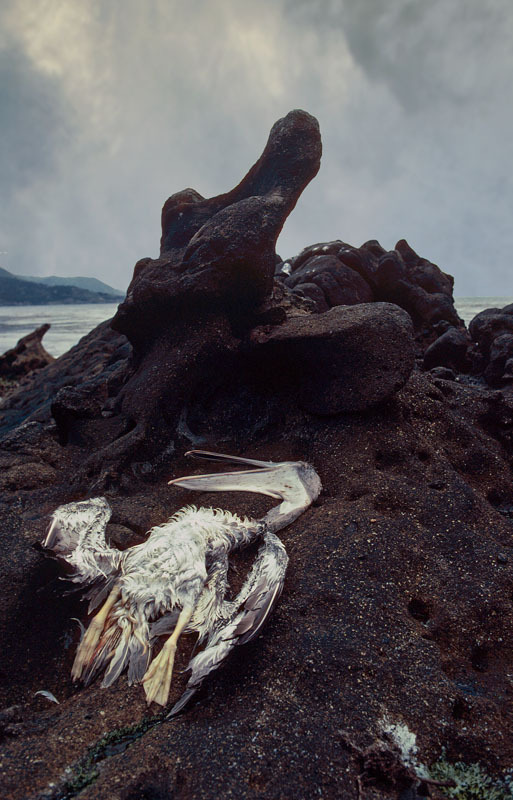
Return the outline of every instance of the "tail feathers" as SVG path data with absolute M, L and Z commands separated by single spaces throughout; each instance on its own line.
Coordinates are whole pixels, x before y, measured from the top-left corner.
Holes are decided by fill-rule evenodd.
M 123 616 L 116 619 L 109 618 L 101 638 L 91 659 L 84 669 L 81 677 L 85 687 L 93 682 L 98 675 L 104 672 L 102 687 L 107 688 L 115 682 L 124 670 L 128 667 L 128 681 L 130 685 L 141 681 L 146 671 L 151 653 L 149 641 L 149 628 L 145 618 L 133 622 L 131 617 Z
M 102 671 L 106 669 L 116 650 L 120 640 L 122 632 L 120 628 L 115 624 L 111 624 L 103 633 L 94 653 L 89 662 L 85 666 L 80 677 L 85 686 L 90 685 Z
M 128 681 L 129 685 L 140 683 L 146 673 L 151 655 L 151 649 L 149 645 L 143 645 L 138 639 L 132 638 L 129 647 Z
M 104 675 L 101 687 L 106 688 L 112 685 L 119 676 L 127 664 L 129 655 L 130 639 L 130 631 L 128 626 L 125 626 L 120 636 L 116 647 L 111 656 L 109 665 Z

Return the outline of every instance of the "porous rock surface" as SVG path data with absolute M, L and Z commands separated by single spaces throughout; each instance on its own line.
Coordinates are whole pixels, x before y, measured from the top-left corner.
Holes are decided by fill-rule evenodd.
M 265 257 L 262 276 L 244 296 L 245 324 L 226 299 L 237 293 L 224 273 L 211 284 L 223 299 L 213 308 L 177 301 L 187 276 L 163 270 L 164 300 L 154 333 L 146 340 L 151 310 L 156 308 L 152 281 L 134 282 L 123 334 L 103 324 L 64 356 L 32 377 L 2 408 L 0 529 L 3 591 L 0 600 L 0 636 L 5 644 L 0 672 L 0 781 L 5 799 L 137 800 L 141 798 L 341 798 L 345 800 L 412 800 L 430 791 L 386 731 L 399 729 L 416 736 L 418 764 L 431 765 L 445 749 L 449 761 L 479 762 L 490 774 L 501 775 L 513 765 L 512 705 L 513 531 L 513 396 L 507 387 L 493 391 L 484 383 L 442 379 L 414 367 L 412 324 L 405 310 L 386 302 L 340 305 L 320 313 L 282 280 L 261 300 L 270 267 Z M 315 466 L 325 487 L 318 502 L 281 534 L 290 557 L 284 592 L 262 636 L 236 651 L 224 669 L 214 673 L 182 715 L 172 720 L 145 705 L 143 689 L 120 678 L 112 688 L 72 686 L 70 671 L 85 611 L 78 593 L 66 594 L 61 569 L 38 550 L 52 511 L 62 503 L 104 492 L 113 510 L 106 537 L 121 549 L 143 542 L 147 530 L 190 502 L 259 517 L 273 504 L 267 497 L 232 493 L 194 494 L 167 485 L 168 480 L 198 469 L 182 455 L 191 445 L 269 460 L 306 460 Z M 315 131 L 312 119 L 297 113 L 278 124 L 267 172 L 252 168 L 265 204 L 276 194 L 290 205 L 314 166 L 312 139 L 293 131 Z M 209 206 L 188 189 L 165 208 L 163 248 L 187 247 L 189 224 L 199 232 L 205 258 L 203 275 L 214 269 L 215 231 Z M 193 640 L 181 638 L 169 704 L 182 694 Z M 443 279 L 402 245 L 398 251 L 425 286 L 444 287 Z M 239 553 L 230 582 L 236 591 L 255 553 Z M 221 208 L 220 229 L 225 232 L 225 210 L 248 199 L 244 196 Z M 52 691 L 59 705 L 34 692 Z M 380 261 L 378 244 L 365 246 Z
M 489 308 L 476 315 L 469 325 L 469 333 L 477 348 L 476 371 L 483 373 L 486 381 L 492 386 L 511 385 L 512 380 L 511 369 L 508 363 L 513 355 L 512 339 L 513 333 L 513 305 L 508 305 L 503 308 Z
M 410 315 L 417 331 L 421 331 L 445 320 L 458 327 L 462 325 L 454 306 L 453 293 L 453 277 L 440 270 L 438 266 L 419 256 L 404 239 L 398 241 L 394 250 L 388 252 L 375 240 L 371 240 L 356 248 L 340 240 L 313 245 L 306 248 L 297 256 L 277 266 L 277 274 L 288 286 L 312 299 L 318 312 L 337 305 L 348 305 L 375 300 L 394 303 L 405 309 Z
M 321 315 L 299 316 L 291 319 L 267 333 L 256 329 L 251 339 L 259 344 L 259 356 L 264 365 L 265 380 L 297 396 L 301 407 L 312 413 L 327 415 L 350 411 L 361 411 L 390 399 L 405 383 L 413 369 L 414 361 L 413 330 L 410 316 L 395 305 L 382 303 L 366 303 L 345 308 L 335 307 Z
M 306 459 L 316 465 L 325 486 L 321 501 L 281 534 L 291 558 L 283 596 L 265 632 L 254 643 L 238 650 L 226 668 L 213 676 L 190 708 L 175 721 L 162 721 L 137 738 L 156 712 L 146 709 L 141 687 L 128 687 L 124 677 L 111 689 L 73 687 L 69 675 L 79 630 L 71 617 L 86 618 L 77 595 L 65 596 L 58 566 L 46 560 L 31 544 L 42 539 L 49 513 L 71 497 L 68 482 L 84 450 L 76 445 L 63 446 L 37 421 L 3 441 L 4 456 L 11 459 L 10 475 L 24 463 L 32 474 L 44 464 L 52 476 L 28 484 L 13 478 L 5 489 L 1 531 L 3 556 L 2 637 L 10 645 L 4 655 L 2 697 L 4 728 L 2 783 L 5 798 L 72 796 L 85 771 L 91 783 L 78 794 L 82 798 L 134 798 L 140 796 L 231 797 L 310 797 L 317 786 L 325 797 L 356 798 L 360 763 L 351 746 L 365 748 L 381 740 L 394 751 L 381 730 L 384 719 L 406 726 L 417 735 L 420 762 L 433 763 L 445 745 L 450 760 L 479 761 L 494 773 L 512 765 L 511 685 L 507 674 L 512 654 L 509 632 L 513 613 L 512 483 L 510 478 L 512 399 L 416 373 L 390 403 L 360 415 L 302 416 L 289 404 L 278 421 L 242 452 L 264 459 Z M 145 531 L 189 501 L 259 516 L 269 505 L 264 498 L 223 494 L 197 496 L 134 478 L 130 489 L 107 495 L 115 513 L 107 531 L 121 546 L 141 542 Z M 366 785 L 368 798 L 399 798 L 399 790 L 378 774 Z M 183 640 L 170 702 L 182 693 L 187 676 L 182 675 L 192 643 Z M 191 464 L 181 457 L 169 462 L 168 479 L 191 471 Z M 33 695 L 39 689 L 51 690 L 61 702 L 58 706 Z M 216 447 L 226 433 L 220 425 L 207 444 Z M 237 564 L 243 575 L 250 554 L 243 554 Z M 234 450 L 234 441 L 223 441 L 222 449 Z M 94 746 L 96 762 L 87 760 Z

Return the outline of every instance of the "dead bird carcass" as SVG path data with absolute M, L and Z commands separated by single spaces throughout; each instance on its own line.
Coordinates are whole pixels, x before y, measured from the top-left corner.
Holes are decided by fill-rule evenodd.
M 276 532 L 296 519 L 318 496 L 323 486 L 314 468 L 305 462 L 267 462 L 195 450 L 187 454 L 195 457 L 244 465 L 243 470 L 175 479 L 169 483 L 193 490 L 257 492 L 281 501 L 261 519 L 243 519 L 230 512 L 208 508 L 184 507 L 163 524 L 152 528 L 146 541 L 123 552 L 106 544 L 105 530 L 112 511 L 104 497 L 62 505 L 54 512 L 43 546 L 75 569 L 69 580 L 89 587 L 90 612 L 103 604 L 92 620 L 77 650 L 72 670 L 72 678 L 87 685 L 103 672 L 102 686 L 109 687 L 127 667 L 129 684 L 143 682 L 148 704 L 152 702 L 165 706 L 168 700 L 177 642 L 182 632 L 199 632 L 198 643 L 205 646 L 188 664 L 191 673 L 185 693 L 170 712 L 177 713 L 186 703 L 207 675 L 220 665 L 235 645 L 247 642 L 257 634 L 272 610 L 282 590 L 288 559 L 285 549 Z M 238 595 L 232 600 L 227 600 L 229 554 L 256 540 L 262 540 L 257 557 Z M 170 633 L 159 654 L 152 661 L 152 647 L 158 637 Z

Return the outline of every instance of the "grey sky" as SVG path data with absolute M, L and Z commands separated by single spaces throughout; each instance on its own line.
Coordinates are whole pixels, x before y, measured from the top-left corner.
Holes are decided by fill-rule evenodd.
M 341 238 L 356 245 L 375 237 L 387 248 L 404 236 L 417 251 L 456 277 L 456 295 L 513 295 L 513 225 L 513 5 L 510 0 L 264 0 L 12 0 L 3 0 L 0 12 L 0 168 L 3 193 L 0 220 L 0 265 L 19 274 L 92 275 L 125 289 L 137 259 L 158 254 L 160 209 L 168 195 L 190 185 L 207 197 L 231 189 L 260 154 L 272 123 L 293 108 L 302 107 L 319 118 L 324 151 L 320 172 L 304 194 L 279 237 L 278 252 L 286 258 L 312 242 Z

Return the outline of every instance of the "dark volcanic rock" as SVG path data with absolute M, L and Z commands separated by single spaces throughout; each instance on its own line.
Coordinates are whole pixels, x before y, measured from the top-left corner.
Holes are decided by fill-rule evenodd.
M 432 330 L 441 320 L 459 328 L 463 325 L 454 308 L 452 277 L 442 272 L 436 265 L 417 255 L 405 240 L 400 240 L 393 251 L 388 252 L 375 240 L 368 241 L 359 248 L 355 248 L 339 240 L 323 244 L 316 244 L 304 249 L 299 255 L 287 262 L 290 266 L 290 275 L 282 272 L 280 277 L 289 287 L 297 289 L 313 299 L 319 312 L 340 304 L 350 304 L 375 300 L 394 303 L 408 311 L 418 332 L 426 328 Z M 312 290 L 312 284 L 316 285 L 318 290 Z
M 451 327 L 434 341 L 427 349 L 424 355 L 424 369 L 429 370 L 437 366 L 445 367 L 460 372 L 468 371 L 469 364 L 467 356 L 467 352 L 470 345 L 470 341 L 466 331 Z
M 296 293 L 310 299 L 313 303 L 314 307 L 317 312 L 323 312 L 329 310 L 330 307 L 322 288 L 316 283 L 311 283 L 307 282 L 298 284 L 295 288 Z
M 489 361 L 484 374 L 486 381 L 493 386 L 500 385 L 506 370 L 506 365 L 513 356 L 513 333 L 503 333 L 496 337 L 493 341 L 490 348 Z
M 227 320 L 221 316 L 205 316 L 190 321 L 183 320 L 181 324 L 156 340 L 153 347 L 127 381 L 117 396 L 115 405 L 123 411 L 118 417 L 124 421 L 122 435 L 117 430 L 115 438 L 108 446 L 92 454 L 85 467 L 89 475 L 100 473 L 100 482 L 118 480 L 122 470 L 132 461 L 141 466 L 147 477 L 163 466 L 167 469 L 168 462 L 175 449 L 175 440 L 178 436 L 177 427 L 183 411 L 197 394 L 209 395 L 233 368 L 232 356 L 237 344 Z
M 488 359 L 491 346 L 495 338 L 505 333 L 513 333 L 513 305 L 508 305 L 501 309 L 495 308 L 486 309 L 475 316 L 469 325 L 469 332 L 472 338 L 477 344 L 482 354 Z
M 503 380 L 508 382 L 513 379 L 513 358 L 509 358 L 506 362 L 504 366 L 504 371 L 502 377 Z
M 56 423 L 61 443 L 67 444 L 75 431 L 80 439 L 81 421 L 101 418 L 102 408 L 101 400 L 105 399 L 98 395 L 95 387 L 84 388 L 80 387 L 65 386 L 58 391 L 51 405 L 51 413 Z M 77 421 L 79 424 L 77 430 Z
M 25 379 L 17 390 L 0 402 L 0 433 L 26 420 L 36 420 L 47 423 L 51 418 L 51 404 L 61 387 L 80 385 L 91 390 L 95 389 L 103 402 L 117 393 L 128 373 L 128 364 L 131 348 L 125 337 L 112 331 L 107 320 L 84 337 L 69 351 L 46 367 Z
M 408 269 L 410 280 L 430 294 L 442 294 L 451 298 L 454 285 L 454 281 L 453 277 L 441 271 L 439 267 L 426 259 L 419 257 L 403 238 L 397 242 L 395 249 L 402 258 Z
M 478 349 L 478 356 L 475 360 L 476 365 L 475 372 L 483 372 L 485 378 L 490 385 L 499 386 L 504 381 L 509 382 L 509 369 L 506 365 L 513 353 L 511 343 L 513 335 L 513 305 L 509 305 L 501 309 L 495 308 L 487 309 L 479 313 L 469 324 L 469 332 Z
M 126 335 L 135 347 L 136 357 L 172 325 L 174 313 L 197 313 L 200 308 L 217 309 L 235 316 L 245 315 L 271 294 L 275 263 L 275 244 L 286 218 L 294 207 L 301 192 L 318 171 L 320 165 L 321 145 L 318 122 L 305 112 L 297 110 L 291 112 L 273 126 L 264 152 L 242 181 L 228 193 L 206 200 L 191 188 L 171 196 L 163 208 L 161 250 L 159 260 L 144 259 L 137 264 L 125 299 L 114 319 L 113 326 Z
M 455 310 L 452 292 L 453 288 L 453 278 L 440 270 L 436 265 L 417 255 L 404 239 L 396 243 L 396 250 L 380 255 L 376 271 L 376 292 L 379 299 L 395 302 L 409 312 L 417 328 L 430 327 L 442 320 L 446 320 L 457 327 L 462 324 Z
M 133 346 L 134 373 L 117 398 L 116 408 L 124 422 L 125 434 L 97 453 L 87 469 L 90 474 L 101 468 L 102 474 L 113 476 L 134 457 L 155 460 L 159 452 L 172 452 L 180 414 L 193 396 L 209 383 L 216 385 L 230 365 L 227 354 L 235 348 L 234 330 L 239 339 L 258 321 L 259 308 L 271 297 L 276 262 L 275 243 L 287 216 L 294 207 L 301 192 L 320 168 L 321 140 L 317 121 L 306 112 L 294 110 L 274 125 L 261 157 L 238 185 L 228 193 L 206 200 L 190 188 L 168 198 L 162 213 L 161 258 L 139 260 L 125 299 L 112 322 L 112 327 L 126 335 Z
M 292 288 L 303 288 L 304 284 L 314 284 L 319 288 L 327 303 L 328 307 L 332 307 L 336 305 L 351 305 L 373 301 L 373 294 L 367 282 L 354 270 L 340 261 L 335 255 L 321 255 L 310 258 L 286 280 L 286 284 Z
M 44 367 L 56 360 L 45 350 L 41 340 L 50 327 L 48 323 L 37 328 L 36 330 L 20 339 L 14 348 L 10 349 L 0 356 L 0 378 L 19 378 Z
M 440 378 L 446 380 L 455 380 L 456 376 L 455 372 L 451 369 L 446 367 L 441 366 L 437 366 L 430 369 L 430 372 L 433 377 Z
M 301 406 L 309 412 L 326 415 L 349 411 L 362 411 L 387 400 L 404 385 L 412 370 L 414 362 L 414 347 L 411 321 L 405 312 L 391 304 L 375 303 L 332 309 L 324 314 L 292 318 L 269 333 L 254 331 L 252 339 L 259 344 L 259 358 L 264 362 L 266 377 L 293 394 L 297 392 Z

